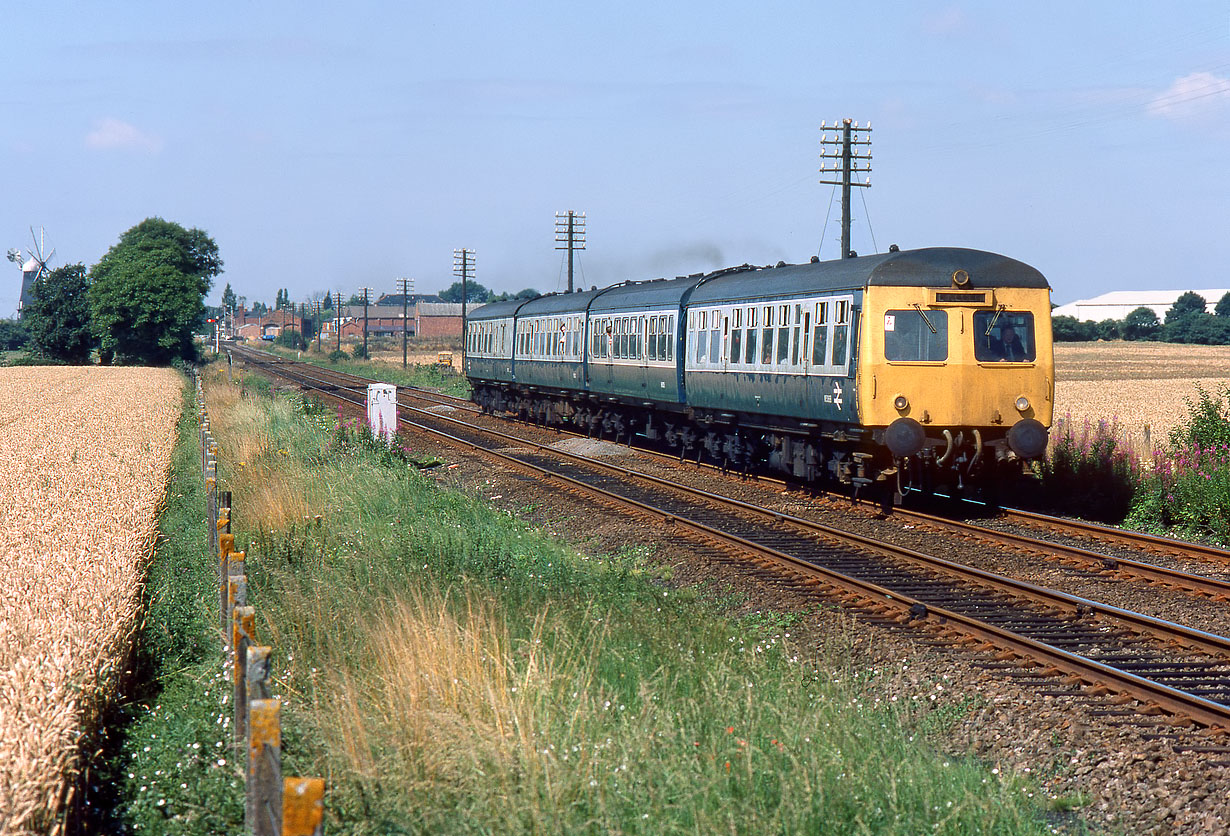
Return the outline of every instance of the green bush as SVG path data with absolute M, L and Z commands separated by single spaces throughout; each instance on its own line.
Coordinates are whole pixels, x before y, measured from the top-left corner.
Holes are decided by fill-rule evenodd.
M 1041 466 L 1042 493 L 1047 503 L 1057 510 L 1104 522 L 1116 523 L 1122 520 L 1131 508 L 1141 471 L 1140 459 L 1124 447 L 1119 437 L 1119 428 L 1116 420 L 1101 420 L 1094 426 L 1087 420 L 1079 427 L 1075 427 L 1069 415 L 1055 422 L 1047 458 Z
M 329 353 L 327 360 L 331 363 L 335 363 L 349 359 L 349 355 L 344 351 L 340 349 L 335 349 Z
M 355 345 L 352 351 L 352 356 L 356 359 L 367 359 L 369 356 L 368 349 L 361 343 Z

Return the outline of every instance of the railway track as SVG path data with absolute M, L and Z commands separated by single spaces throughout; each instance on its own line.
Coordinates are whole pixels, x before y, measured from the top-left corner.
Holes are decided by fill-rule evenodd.
M 944 643 L 973 644 L 1000 651 L 1002 663 L 1038 667 L 1041 677 L 1065 676 L 1068 688 L 1083 685 L 1091 695 L 1118 693 L 1141 702 L 1135 713 L 1176 715 L 1206 728 L 1230 730 L 1230 639 L 969 567 L 926 554 L 844 532 L 825 525 L 678 484 L 453 418 L 428 408 L 401 407 L 414 416 L 401 418 L 402 424 L 472 448 L 558 483 L 564 489 L 586 493 L 637 511 L 744 554 L 757 566 L 777 572 L 804 588 L 823 589 L 865 611 L 930 630 Z M 297 384 L 362 405 L 365 380 L 241 351 L 237 355 Z M 443 400 L 450 408 L 461 406 L 451 399 Z

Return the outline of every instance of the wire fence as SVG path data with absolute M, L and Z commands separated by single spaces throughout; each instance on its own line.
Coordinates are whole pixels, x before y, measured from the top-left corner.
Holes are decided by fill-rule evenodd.
M 257 643 L 254 608 L 247 604 L 246 552 L 236 550 L 231 527 L 232 493 L 218 490 L 218 446 L 211 432 L 200 377 L 195 381 L 208 521 L 208 548 L 218 561 L 219 625 L 232 678 L 234 715 L 232 724 L 236 749 L 245 753 L 245 828 L 252 836 L 323 836 L 323 815 L 324 781 L 320 778 L 283 777 L 281 763 L 281 699 L 272 695 L 271 682 L 272 648 Z

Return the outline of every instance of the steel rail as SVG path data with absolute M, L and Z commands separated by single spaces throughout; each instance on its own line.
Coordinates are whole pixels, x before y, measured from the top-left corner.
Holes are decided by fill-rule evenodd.
M 1230 707 L 1076 654 L 1057 648 L 975 618 L 789 555 L 768 545 L 755 542 L 548 469 L 506 453 L 405 418 L 400 422 L 468 447 L 479 447 L 483 452 L 565 484 L 677 524 L 806 574 L 901 611 L 906 618 L 933 616 L 947 630 L 958 624 L 961 632 L 989 640 L 1012 651 L 1043 660 L 1094 685 L 1106 685 L 1106 680 L 1118 683 L 1122 689 L 1164 710 L 1185 715 L 1203 725 L 1222 728 L 1230 726 Z M 1059 604 L 1078 614 L 1095 614 L 1127 624 L 1133 629 L 1225 658 L 1230 652 L 1230 639 L 1068 594 L 1050 590 L 896 546 L 884 544 L 744 502 L 681 486 L 656 477 L 591 459 L 497 431 L 478 427 L 435 413 L 408 407 L 415 412 L 556 456 L 575 460 L 590 466 L 756 514 L 779 523 L 786 522 L 857 547 L 923 563 L 951 574 L 1053 606 Z
M 1194 557 L 1230 565 L 1230 550 L 1202 544 L 1195 543 L 1078 520 L 1073 520 L 1012 508 L 1002 508 L 1001 512 L 1005 518 L 1063 533 L 1080 535 L 1102 540 L 1116 542 L 1139 549 L 1160 551 L 1184 557 Z
M 1211 596 L 1220 601 L 1230 601 L 1230 580 L 1212 578 L 1129 558 L 1108 555 L 1068 544 L 1039 539 L 914 510 L 896 509 L 894 514 L 902 518 L 1019 548 L 1076 559 L 1106 571 L 1129 570 L 1136 575 Z
M 894 513 L 899 517 L 1023 549 L 1077 560 L 1103 571 L 1128 571 L 1148 580 L 1167 584 L 1222 601 L 1230 600 L 1230 581 L 1213 578 L 1128 558 L 1106 555 L 1079 547 L 988 528 L 911 509 L 899 508 Z M 1132 533 L 1094 524 L 1070 521 L 1007 508 L 1004 514 L 1054 525 L 1057 530 L 1112 532 L 1120 541 L 1140 546 L 1132 537 Z M 1145 539 L 1159 541 L 1170 545 L 1172 551 L 1180 551 L 1190 546 L 1193 552 L 1220 554 L 1230 563 L 1230 552 L 1142 534 Z M 457 401 L 459 406 L 473 412 L 478 412 L 469 401 L 424 390 L 419 387 L 402 387 L 411 389 L 416 397 L 446 403 L 441 397 Z M 311 368 L 318 373 L 365 382 L 380 382 L 368 378 L 311 364 L 300 364 L 301 368 Z M 675 457 L 652 450 L 637 448 L 650 455 L 674 462 Z M 283 364 L 296 362 L 272 353 L 258 352 Z M 563 430 L 565 434 L 583 437 L 579 433 Z M 532 422 L 517 421 L 528 425 Z

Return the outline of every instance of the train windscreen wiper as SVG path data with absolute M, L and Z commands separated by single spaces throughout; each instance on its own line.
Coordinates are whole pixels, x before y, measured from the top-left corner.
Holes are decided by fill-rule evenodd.
M 1000 315 L 1006 308 L 1006 304 L 1000 304 L 997 308 L 983 336 L 990 336 L 995 325 Z
M 936 334 L 937 330 L 931 322 L 924 311 L 922 309 L 920 303 L 914 303 L 913 306 L 918 312 L 929 329 L 931 333 Z

